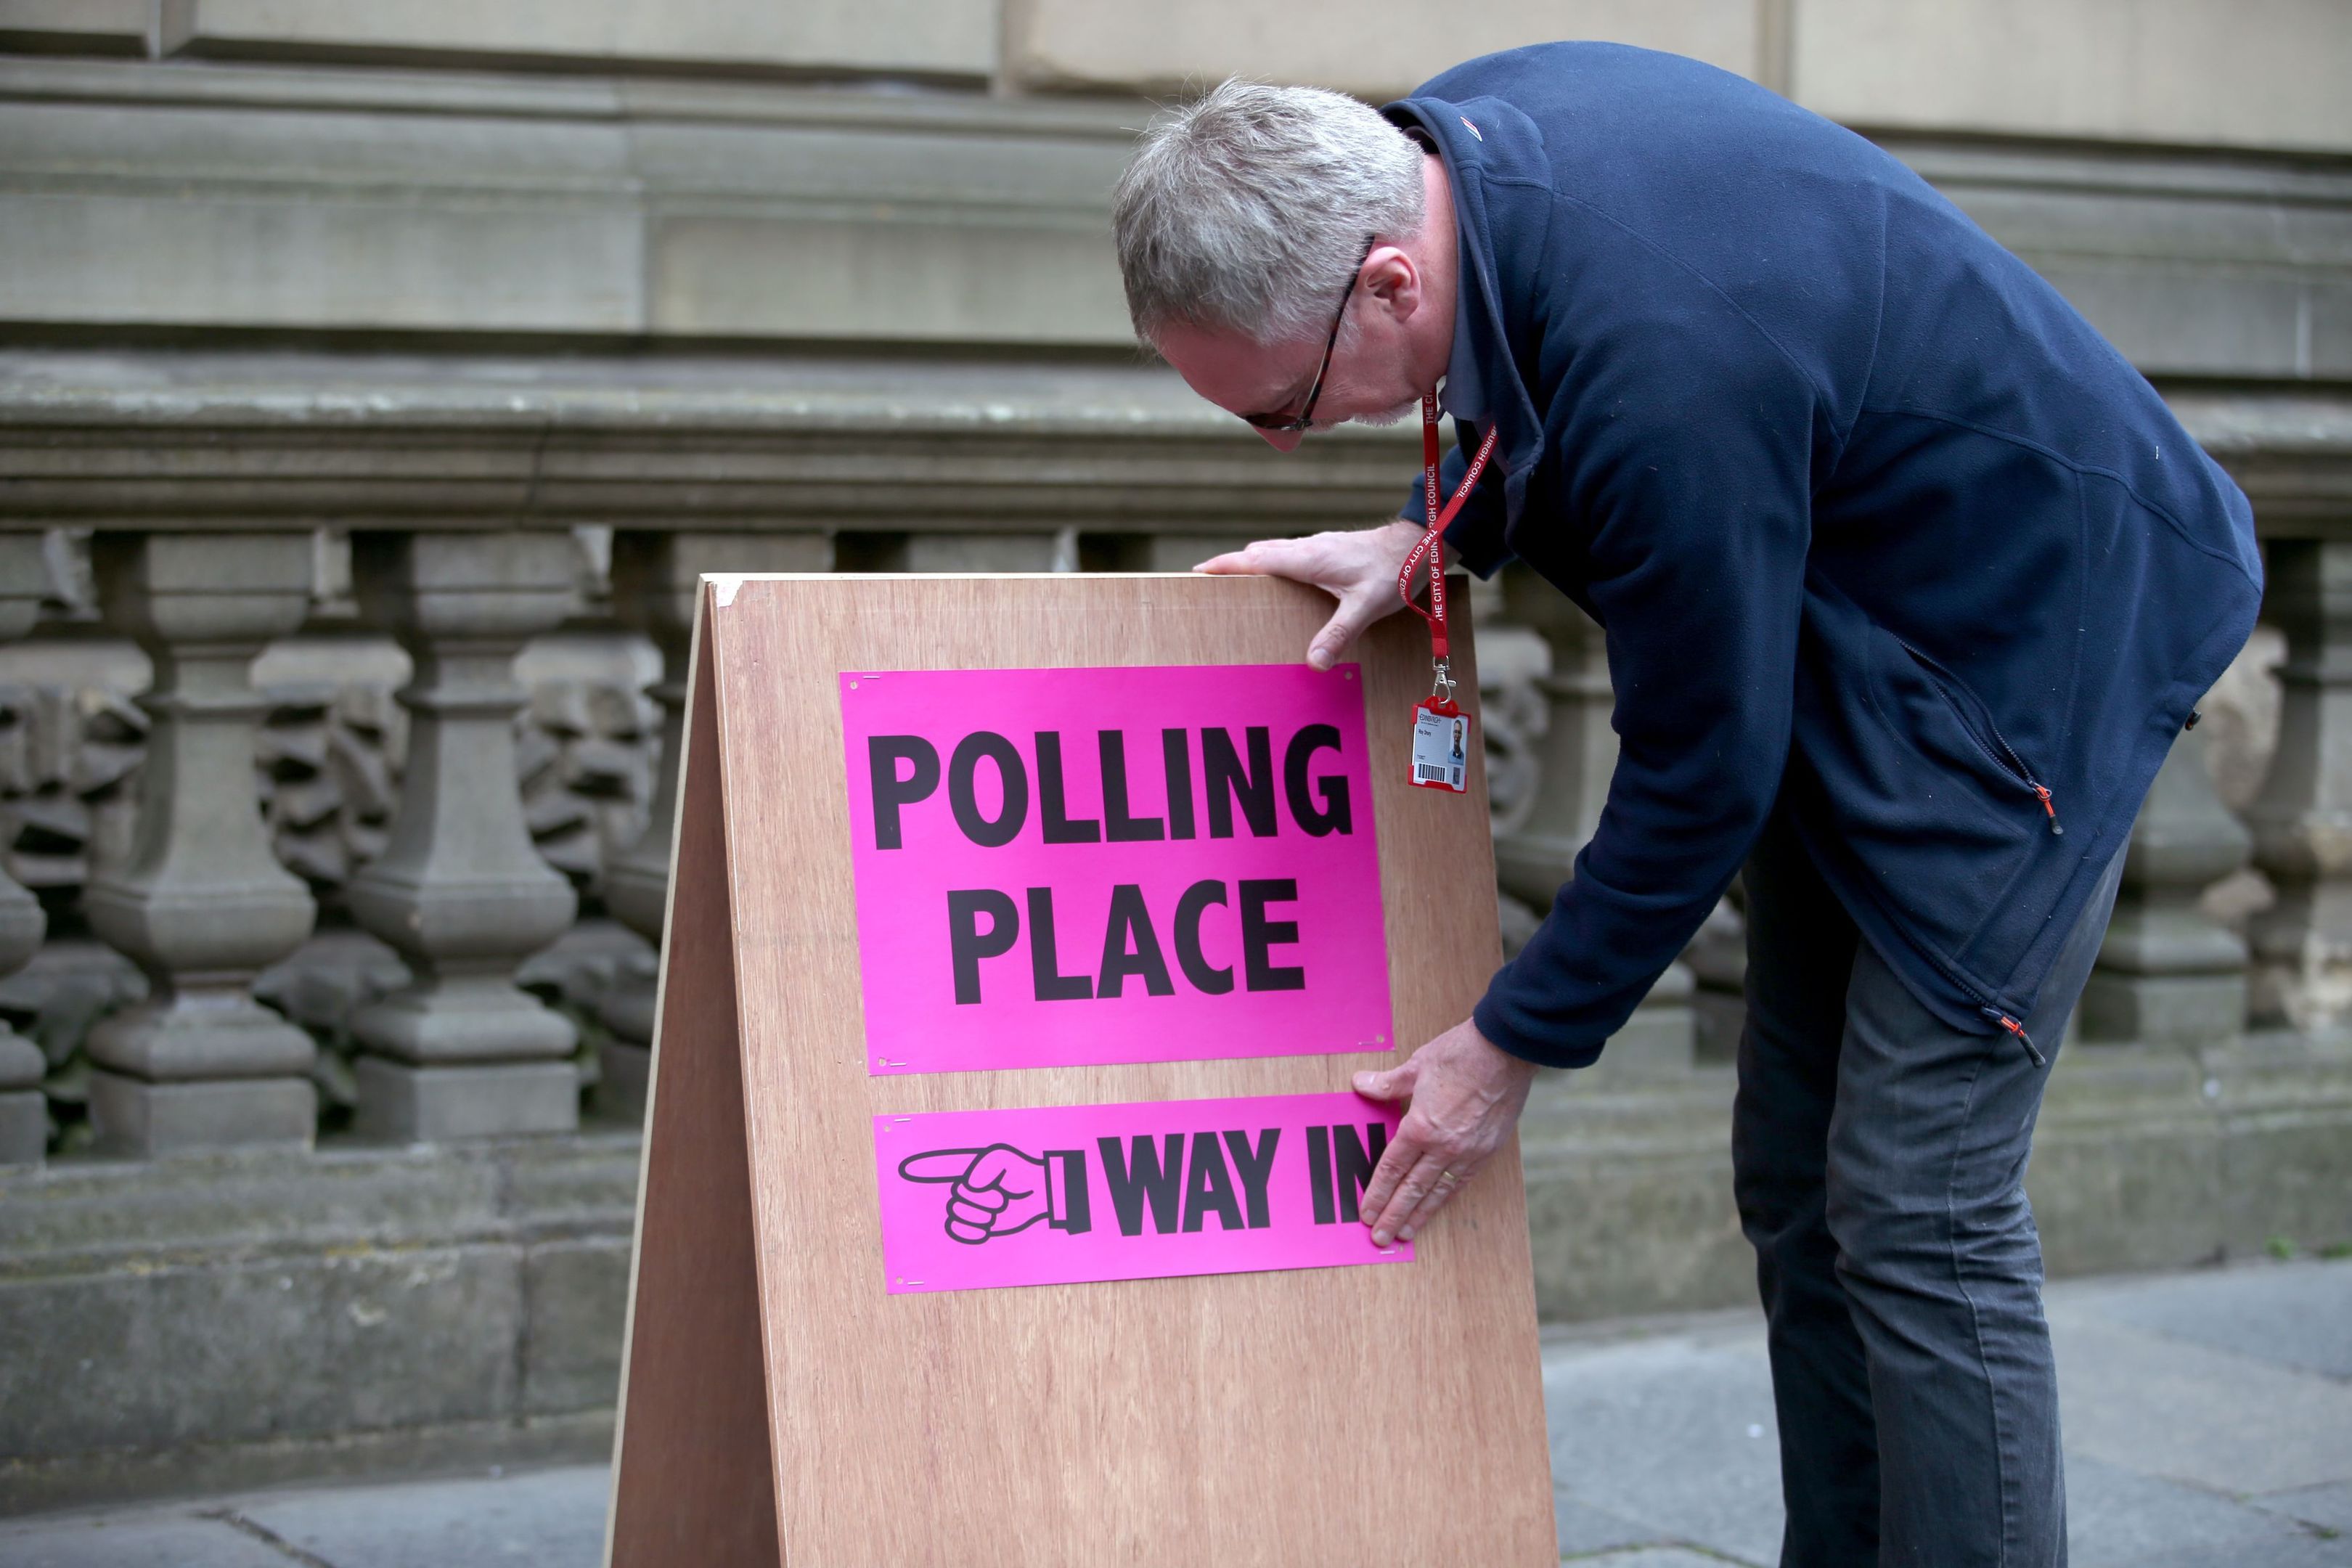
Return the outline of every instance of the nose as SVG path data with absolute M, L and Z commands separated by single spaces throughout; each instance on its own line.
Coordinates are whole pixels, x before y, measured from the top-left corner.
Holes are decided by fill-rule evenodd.
M 1298 431 L 1281 432 L 1262 429 L 1258 432 L 1267 443 L 1277 450 L 1286 453 L 1295 450 L 1302 441 L 1305 433 Z

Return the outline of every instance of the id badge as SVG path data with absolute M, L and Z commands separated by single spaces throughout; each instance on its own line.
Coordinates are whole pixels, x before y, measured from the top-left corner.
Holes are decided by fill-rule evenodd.
M 1455 794 L 1465 793 L 1471 737 L 1471 719 L 1454 700 L 1431 698 L 1417 704 L 1414 710 L 1410 781 L 1415 786 L 1447 790 Z

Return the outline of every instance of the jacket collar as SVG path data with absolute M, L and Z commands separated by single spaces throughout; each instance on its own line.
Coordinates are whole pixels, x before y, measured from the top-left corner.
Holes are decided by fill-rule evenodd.
M 1543 452 L 1543 426 L 1512 345 L 1535 339 L 1529 307 L 1539 292 L 1533 276 L 1521 277 L 1542 249 L 1543 231 L 1507 236 L 1516 241 L 1497 256 L 1496 224 L 1524 228 L 1528 219 L 1518 210 L 1517 187 L 1532 184 L 1549 191 L 1551 174 L 1539 132 L 1522 112 L 1496 99 L 1482 98 L 1460 104 L 1431 97 L 1412 97 L 1391 103 L 1383 111 L 1395 124 L 1420 128 L 1434 142 L 1449 179 L 1455 208 L 1461 287 L 1475 290 L 1477 308 L 1464 313 L 1474 334 L 1473 355 L 1480 370 L 1486 408 L 1498 430 L 1496 457 L 1504 472 L 1507 500 L 1506 527 L 1517 519 L 1530 470 Z M 1549 203 L 1535 222 L 1549 224 Z

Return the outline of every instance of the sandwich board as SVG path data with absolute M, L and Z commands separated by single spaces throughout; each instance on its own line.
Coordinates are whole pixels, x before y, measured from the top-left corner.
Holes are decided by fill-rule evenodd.
M 1467 1015 L 1500 956 L 1483 773 L 1472 745 L 1468 795 L 1409 786 L 1407 747 L 1430 668 L 1419 621 L 1390 616 L 1333 672 L 1297 663 L 1329 601 L 1284 581 L 1173 575 L 871 576 L 706 577 L 699 592 L 628 1317 L 606 1561 L 623 1565 L 1348 1564 L 1406 1561 L 1532 1568 L 1557 1561 L 1528 1234 L 1516 1141 L 1409 1245 L 1375 1248 L 1355 1205 L 1396 1112 L 1348 1092 L 1351 1072 L 1388 1065 Z

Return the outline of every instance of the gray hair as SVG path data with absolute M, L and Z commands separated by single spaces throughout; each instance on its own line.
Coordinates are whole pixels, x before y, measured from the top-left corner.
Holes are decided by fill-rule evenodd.
M 1271 86 L 1232 79 L 1197 101 L 1155 120 L 1115 190 L 1114 218 L 1118 251 L 1134 329 L 1147 341 L 1172 321 L 1237 331 L 1256 342 L 1276 342 L 1324 331 L 1368 235 L 1402 238 L 1419 231 L 1423 215 L 1422 153 L 1402 131 L 1358 100 L 1318 89 Z

